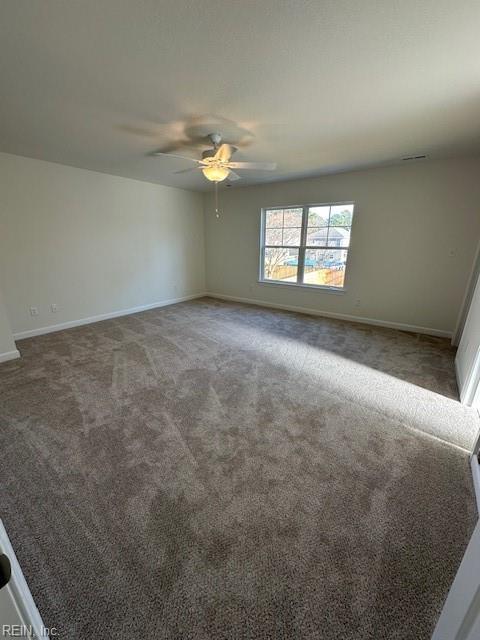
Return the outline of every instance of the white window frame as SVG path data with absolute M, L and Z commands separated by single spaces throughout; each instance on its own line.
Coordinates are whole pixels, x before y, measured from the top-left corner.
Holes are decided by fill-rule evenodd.
M 266 284 L 278 286 L 299 287 L 303 287 L 311 289 L 318 289 L 333 293 L 344 293 L 346 290 L 346 283 L 351 246 L 351 235 L 348 247 L 334 247 L 322 245 L 311 246 L 306 244 L 308 221 L 308 209 L 314 207 L 327 207 L 347 205 L 353 205 L 353 213 L 351 231 L 352 235 L 353 224 L 353 220 L 356 215 L 356 207 L 355 202 L 350 200 L 337 202 L 315 203 L 299 205 L 291 205 L 262 207 L 261 212 L 260 243 L 259 276 L 257 281 L 261 284 Z M 306 250 L 343 250 L 347 252 L 347 256 L 345 264 L 345 275 L 343 287 L 325 285 L 309 284 L 303 282 L 304 266 L 305 254 Z M 302 220 L 300 245 L 287 246 L 279 245 L 270 245 L 266 246 L 265 242 L 266 232 L 266 211 L 281 211 L 286 209 L 302 209 Z M 298 249 L 299 254 L 298 259 L 297 282 L 288 282 L 264 278 L 265 248 L 271 248 Z

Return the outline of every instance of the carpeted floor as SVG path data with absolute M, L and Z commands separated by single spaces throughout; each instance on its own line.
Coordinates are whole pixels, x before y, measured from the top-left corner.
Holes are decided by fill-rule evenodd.
M 0 513 L 46 625 L 58 627 L 61 640 L 136 638 L 211 640 L 223 639 L 428 640 L 474 525 L 476 514 L 466 450 L 478 427 L 476 413 L 457 403 L 452 351 L 447 341 L 394 331 L 207 299 L 203 299 L 18 342 L 23 359 L 0 365 Z

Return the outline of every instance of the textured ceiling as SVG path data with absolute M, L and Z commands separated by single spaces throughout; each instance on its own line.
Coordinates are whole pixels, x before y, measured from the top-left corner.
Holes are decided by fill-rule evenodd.
M 291 178 L 398 161 L 402 156 L 426 153 L 433 157 L 476 152 L 480 147 L 480 3 L 476 0 L 327 0 L 2 0 L 0 7 L 0 150 L 90 169 L 185 188 L 204 188 L 209 186 L 201 175 L 172 173 L 189 165 L 181 160 L 148 157 L 146 153 L 181 136 L 186 123 L 224 118 L 252 132 L 253 137 L 234 159 L 278 162 L 276 174 L 242 174 L 242 184 Z

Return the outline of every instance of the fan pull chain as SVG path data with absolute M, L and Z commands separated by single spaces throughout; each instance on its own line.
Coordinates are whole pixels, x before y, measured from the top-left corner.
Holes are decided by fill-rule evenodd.
M 220 214 L 218 206 L 218 182 L 215 181 L 214 185 L 215 197 L 215 215 L 218 220 L 220 216 Z

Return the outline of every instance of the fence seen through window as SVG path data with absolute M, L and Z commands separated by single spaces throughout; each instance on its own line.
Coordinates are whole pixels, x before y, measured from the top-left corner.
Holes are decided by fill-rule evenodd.
M 335 204 L 265 209 L 262 214 L 261 280 L 297 284 L 338 288 L 344 288 L 345 277 L 354 207 L 354 203 Z

